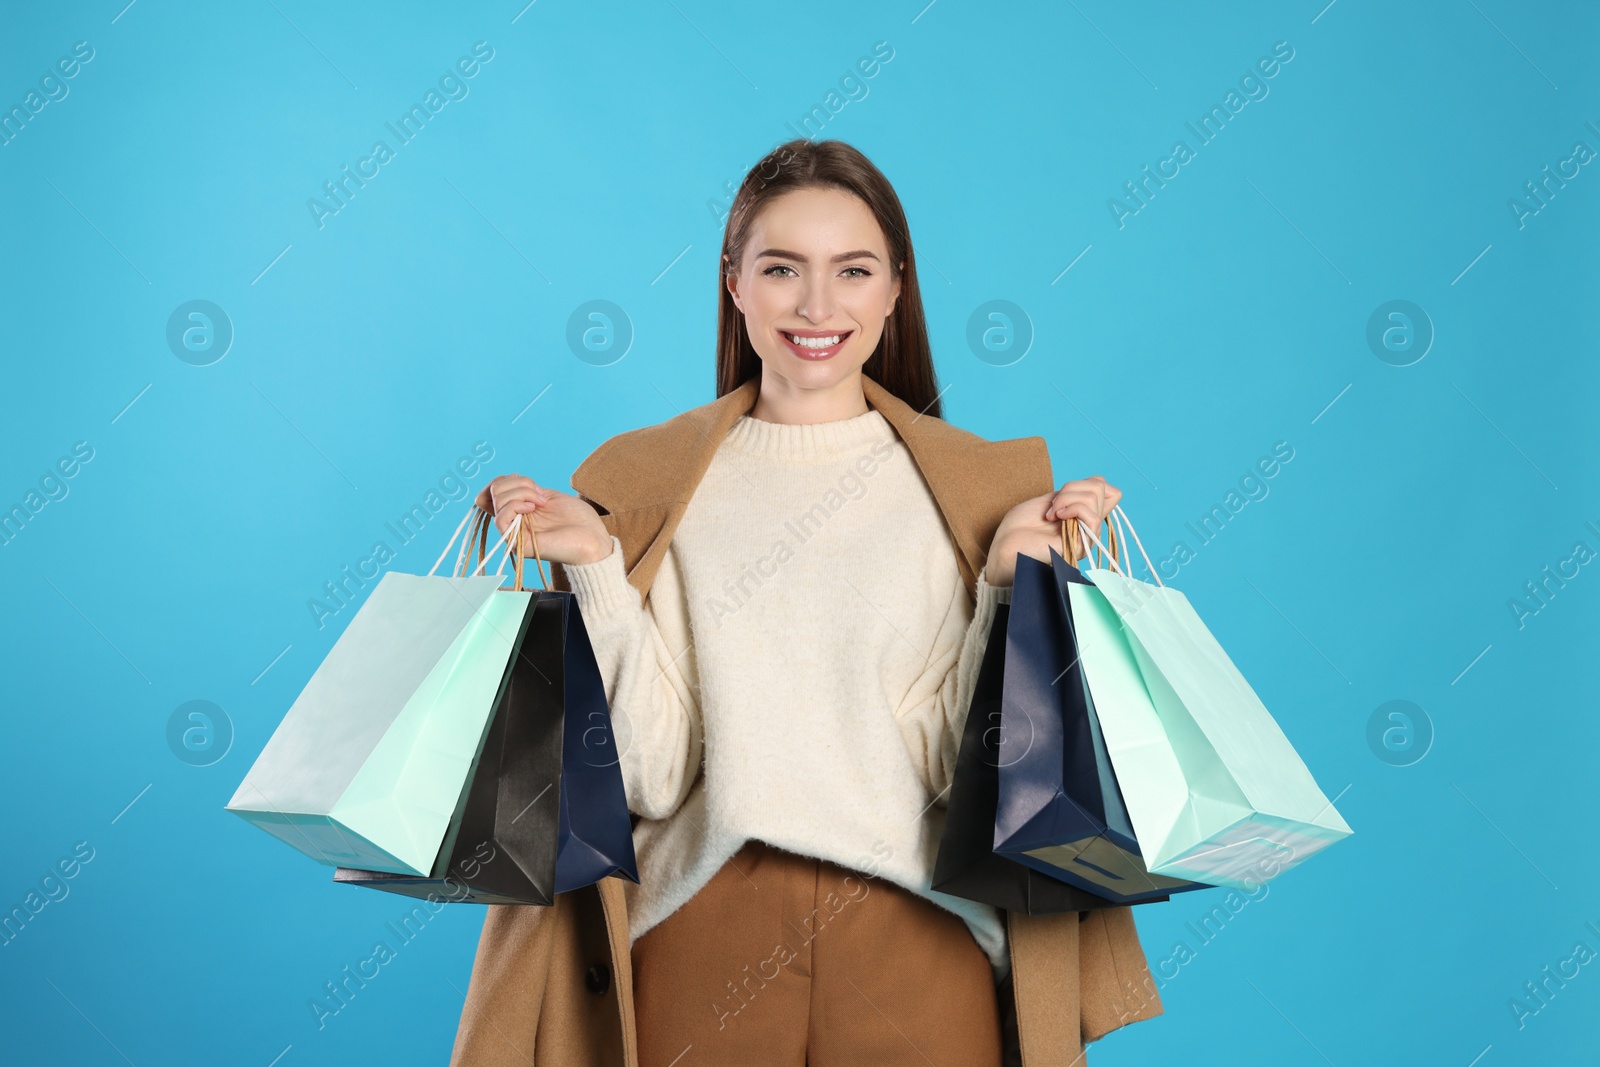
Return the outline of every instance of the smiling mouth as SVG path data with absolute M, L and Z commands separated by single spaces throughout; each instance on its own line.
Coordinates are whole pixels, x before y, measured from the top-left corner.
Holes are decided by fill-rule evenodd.
M 819 360 L 830 358 L 840 350 L 854 331 L 845 330 L 827 334 L 812 331 L 806 334 L 798 334 L 787 331 L 779 331 L 780 335 L 789 349 L 802 359 Z

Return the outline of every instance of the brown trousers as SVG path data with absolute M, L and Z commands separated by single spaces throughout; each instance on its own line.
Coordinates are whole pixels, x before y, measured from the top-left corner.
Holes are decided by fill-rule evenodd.
M 1000 1067 L 1001 1043 L 998 995 L 988 960 L 961 918 L 887 880 L 751 839 L 692 899 L 633 943 L 632 956 L 640 1067 L 714 1067 L 759 1064 L 775 1067 L 846 1067 L 850 1065 Z

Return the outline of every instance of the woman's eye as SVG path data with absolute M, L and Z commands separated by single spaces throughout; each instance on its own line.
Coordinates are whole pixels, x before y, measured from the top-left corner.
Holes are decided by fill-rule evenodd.
M 848 276 L 861 278 L 871 276 L 871 272 L 865 268 L 857 267 L 851 267 L 845 269 L 845 274 Z M 852 274 L 849 272 L 856 272 L 858 273 Z
M 789 271 L 793 274 L 792 269 L 785 265 L 780 264 L 766 268 L 762 273 L 767 276 L 778 276 L 773 273 L 777 271 Z

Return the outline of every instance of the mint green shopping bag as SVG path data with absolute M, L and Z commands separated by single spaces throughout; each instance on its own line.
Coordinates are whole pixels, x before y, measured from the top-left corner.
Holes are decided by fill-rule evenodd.
M 429 876 L 485 733 L 532 603 L 534 591 L 500 590 L 501 575 L 427 576 L 386 572 L 307 683 L 225 808 L 326 865 Z M 461 547 L 457 569 L 462 572 L 476 527 Z M 440 564 L 467 522 L 465 518 L 440 557 Z M 488 524 L 481 519 L 480 556 Z
M 1164 586 L 1151 565 L 1155 585 L 1133 579 L 1113 558 L 1111 567 L 1084 570 L 1093 586 L 1071 585 L 1069 593 L 1084 672 L 1095 700 L 1108 752 L 1147 866 L 1150 872 L 1249 890 L 1353 832 L 1318 786 L 1281 729 L 1181 592 Z M 1114 515 L 1133 530 L 1118 507 Z

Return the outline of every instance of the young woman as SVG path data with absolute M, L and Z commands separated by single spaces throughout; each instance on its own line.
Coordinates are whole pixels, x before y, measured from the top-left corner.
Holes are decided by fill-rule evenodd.
M 906 218 L 888 180 L 848 144 L 799 140 L 778 148 L 747 175 L 729 214 L 719 278 L 718 401 L 605 443 L 573 475 L 574 495 L 511 474 L 495 478 L 477 497 L 503 532 L 519 513 L 577 598 L 606 684 L 635 831 L 640 884 L 604 879 L 595 900 L 561 909 L 490 908 L 453 1063 L 599 1062 L 657 1065 L 928 1063 L 997 1067 L 1018 1026 L 1032 1063 L 1069 1063 L 1088 1039 L 1160 1010 L 1158 1000 L 1128 996 L 1148 976 L 1126 907 L 1039 920 L 929 889 L 957 747 L 995 605 L 1006 600 L 1017 554 L 1045 560 L 1066 519 L 1098 526 L 1122 494 L 1098 475 L 1054 488 L 1041 438 L 990 443 L 943 423 Z M 581 969 L 589 994 L 551 992 Z

